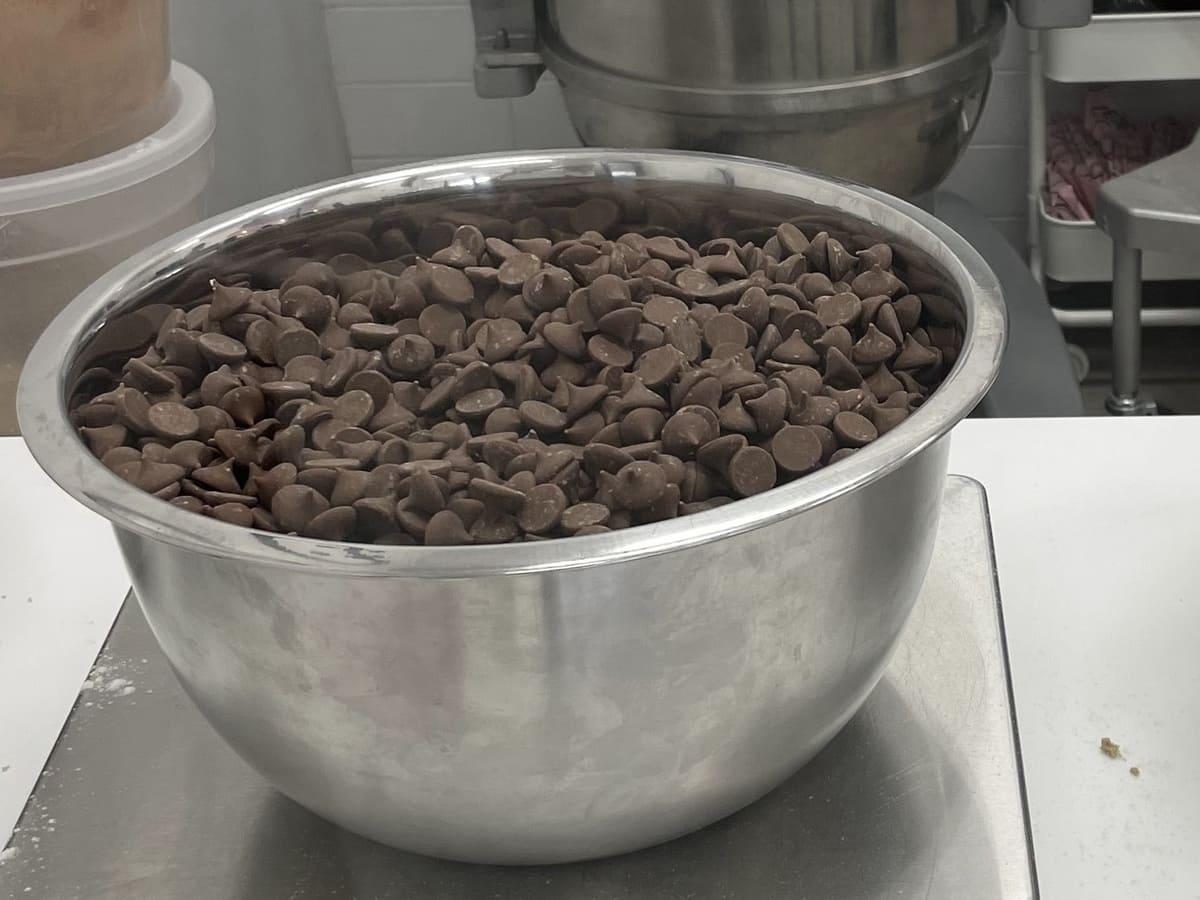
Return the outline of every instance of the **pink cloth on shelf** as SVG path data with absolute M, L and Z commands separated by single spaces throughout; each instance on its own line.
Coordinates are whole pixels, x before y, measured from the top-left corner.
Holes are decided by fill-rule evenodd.
M 1109 92 L 1094 87 L 1086 95 L 1082 116 L 1057 117 L 1049 123 L 1047 135 L 1047 159 L 1043 193 L 1047 213 L 1055 219 L 1085 221 L 1093 219 L 1099 190 L 1103 183 L 1178 151 L 1187 145 L 1195 133 L 1195 127 L 1168 116 L 1148 122 L 1135 122 L 1114 107 Z

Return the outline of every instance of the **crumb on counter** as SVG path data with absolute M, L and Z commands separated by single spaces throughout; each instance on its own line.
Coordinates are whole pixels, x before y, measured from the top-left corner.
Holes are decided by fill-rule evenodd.
M 1140 777 L 1141 771 L 1138 766 L 1132 766 L 1129 770 L 1130 775 L 1134 777 Z
M 1120 759 L 1124 757 L 1121 752 L 1120 745 L 1114 742 L 1109 737 L 1102 737 L 1100 741 L 1100 751 L 1105 755 L 1112 759 Z

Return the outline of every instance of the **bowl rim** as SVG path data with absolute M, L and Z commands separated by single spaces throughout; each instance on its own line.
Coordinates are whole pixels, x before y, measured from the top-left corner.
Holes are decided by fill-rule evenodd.
M 918 207 L 870 188 L 761 160 L 694 152 L 584 148 L 465 156 L 408 165 L 335 180 L 252 203 L 194 225 L 145 249 L 92 283 L 56 317 L 39 338 L 22 371 L 17 403 L 22 435 L 37 462 L 62 489 L 121 529 L 185 550 L 288 568 L 310 568 L 326 573 L 433 579 L 547 572 L 625 562 L 738 535 L 822 505 L 883 478 L 940 439 L 975 407 L 995 379 L 1006 338 L 1006 315 L 999 282 L 982 257 L 952 229 Z M 254 530 L 204 517 L 174 506 L 123 481 L 91 454 L 67 417 L 65 380 L 78 351 L 110 316 L 228 240 L 339 207 L 490 183 L 519 187 L 522 182 L 574 181 L 602 173 L 618 182 L 623 177 L 656 182 L 728 186 L 791 197 L 876 226 L 927 254 L 960 291 L 966 316 L 963 348 L 948 377 L 904 423 L 847 459 L 769 491 L 712 510 L 603 534 L 510 544 L 445 547 L 391 546 L 333 542 Z

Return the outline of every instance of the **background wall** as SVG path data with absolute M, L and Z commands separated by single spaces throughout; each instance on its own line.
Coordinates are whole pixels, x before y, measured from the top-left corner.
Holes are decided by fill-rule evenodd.
M 344 175 L 349 171 L 350 159 L 333 82 L 321 0 L 171 0 L 169 7 L 172 56 L 196 69 L 208 80 L 214 92 L 217 115 L 215 139 L 216 167 L 207 198 L 210 214 L 286 190 Z
M 982 118 L 972 142 L 943 186 L 967 198 L 989 218 L 1024 255 L 1027 250 L 1028 140 L 1028 110 L 1027 47 L 1025 34 L 1011 18 L 1002 51 L 993 66 L 993 80 Z

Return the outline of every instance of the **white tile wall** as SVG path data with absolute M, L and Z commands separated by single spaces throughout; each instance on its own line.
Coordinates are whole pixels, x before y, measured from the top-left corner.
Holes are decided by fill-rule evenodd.
M 531 96 L 509 100 L 484 100 L 475 96 L 472 80 L 473 33 L 467 0 L 323 0 L 335 77 L 354 170 L 363 171 L 414 159 L 502 149 L 538 149 L 579 144 L 567 116 L 558 84 L 547 74 Z M 1026 47 L 1023 33 L 1011 23 L 996 64 L 990 96 L 974 139 L 945 184 L 975 203 L 1023 253 L 1026 247 L 1024 214 L 1027 188 L 1027 114 Z
M 1028 187 L 1028 104 L 1027 45 L 1024 33 L 1011 17 L 1003 46 L 993 66 L 993 79 L 987 102 L 972 143 L 943 186 L 960 194 L 976 205 L 999 229 L 1023 255 L 1028 249 L 1027 222 L 1025 217 Z
M 436 84 L 339 84 L 338 91 L 352 157 L 379 156 L 426 157 L 506 149 L 513 147 L 513 133 L 510 112 L 506 104 L 477 97 L 471 83 L 440 83 Z
M 470 10 L 467 6 L 440 6 L 343 7 L 327 9 L 326 22 L 335 79 L 339 84 L 388 82 L 413 83 L 449 81 L 471 82 L 473 63 L 473 35 Z

